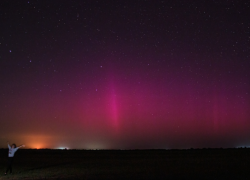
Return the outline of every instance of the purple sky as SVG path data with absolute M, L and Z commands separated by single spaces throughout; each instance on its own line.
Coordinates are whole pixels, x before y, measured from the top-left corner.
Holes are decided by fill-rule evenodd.
M 2 0 L 0 4 L 0 22 L 1 26 L 0 37 L 0 147 L 6 147 L 6 141 L 26 144 L 28 148 L 57 148 L 61 147 L 95 149 L 181 148 L 227 147 L 250 146 L 250 38 L 250 5 L 249 1 L 183 0 L 175 1 L 142 0 L 126 1 L 106 0 L 108 1 L 76 0 L 66 1 L 50 0 Z

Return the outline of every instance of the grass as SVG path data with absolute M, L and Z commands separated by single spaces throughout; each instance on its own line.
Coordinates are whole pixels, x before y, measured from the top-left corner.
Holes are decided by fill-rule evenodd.
M 128 151 L 116 150 L 101 150 L 97 151 L 85 150 L 33 150 L 19 149 L 16 154 L 13 165 L 13 174 L 4 176 L 7 163 L 7 149 L 2 149 L 0 156 L 0 167 L 2 170 L 2 174 L 0 174 L 0 179 L 28 179 L 114 179 L 199 179 L 247 179 L 250 175 L 249 166 L 250 168 L 250 149 L 213 149 L 191 150 L 132 150 Z

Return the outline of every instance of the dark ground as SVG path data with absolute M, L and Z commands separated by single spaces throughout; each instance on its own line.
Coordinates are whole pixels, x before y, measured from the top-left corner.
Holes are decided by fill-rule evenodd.
M 7 161 L 7 157 L 8 149 L 0 149 L 0 166 L 1 170 L 0 179 L 249 179 L 250 175 L 250 149 L 243 148 L 241 149 L 221 149 L 179 150 L 33 150 L 21 149 L 16 152 L 13 167 L 13 174 L 5 176 L 3 175 L 6 169 Z

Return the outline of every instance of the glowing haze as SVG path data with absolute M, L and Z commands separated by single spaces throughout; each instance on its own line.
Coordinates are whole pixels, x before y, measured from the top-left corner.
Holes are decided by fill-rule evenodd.
M 104 149 L 179 148 L 227 147 L 249 146 L 250 118 L 250 92 L 249 77 L 250 73 L 249 48 L 249 1 L 218 2 L 205 1 L 191 1 L 168 2 L 160 1 L 116 2 L 72 1 L 65 3 L 44 0 L 36 2 L 30 1 L 1 1 L 0 6 L 1 19 L 0 54 L 1 87 L 0 92 L 0 147 L 6 147 L 6 141 L 24 144 L 29 148 L 59 148 Z

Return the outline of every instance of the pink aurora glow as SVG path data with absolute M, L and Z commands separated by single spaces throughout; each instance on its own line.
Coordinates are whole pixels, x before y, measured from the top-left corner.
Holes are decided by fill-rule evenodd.
M 26 144 L 28 148 L 55 148 L 59 147 L 96 149 L 109 148 L 127 149 L 148 148 L 189 148 L 250 146 L 250 102 L 249 9 L 245 1 L 179 1 L 155 1 L 138 2 L 130 1 L 114 1 L 110 3 L 103 1 L 68 1 L 59 5 L 54 1 L 29 1 L 3 2 L 0 11 L 4 18 L 1 22 L 0 61 L 0 129 L 0 147 L 6 147 L 6 141 Z

